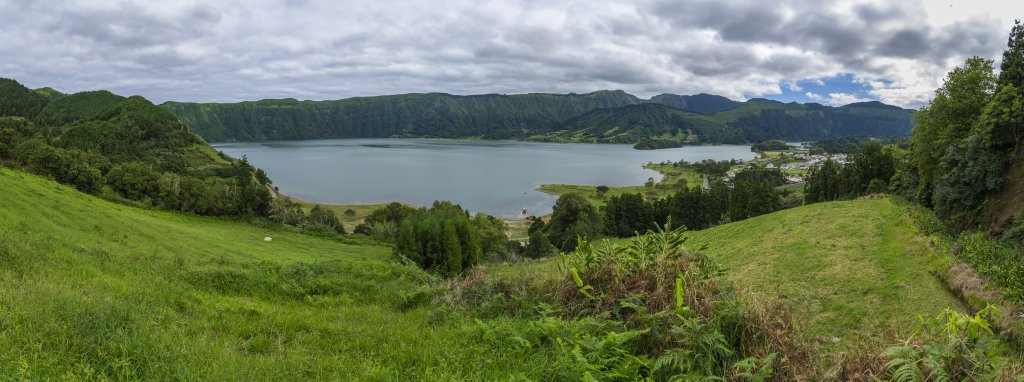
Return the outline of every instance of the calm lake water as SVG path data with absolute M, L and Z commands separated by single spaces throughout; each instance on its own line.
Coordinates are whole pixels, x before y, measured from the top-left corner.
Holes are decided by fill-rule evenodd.
M 373 204 L 394 201 L 401 201 L 427 206 L 435 200 L 450 200 L 473 212 L 482 211 L 496 216 L 513 219 L 525 208 L 532 215 L 549 214 L 556 197 L 534 190 L 542 184 L 581 184 L 618 186 L 643 184 L 649 177 L 660 179 L 659 172 L 642 168 L 646 162 L 744 159 L 755 157 L 747 145 L 695 146 L 658 150 L 635 150 L 629 145 L 565 144 L 499 141 L 455 141 L 416 139 L 333 139 L 321 140 L 222 143 L 213 146 L 234 157 L 246 156 L 252 164 L 265 170 L 283 193 L 309 201 L 340 204 Z

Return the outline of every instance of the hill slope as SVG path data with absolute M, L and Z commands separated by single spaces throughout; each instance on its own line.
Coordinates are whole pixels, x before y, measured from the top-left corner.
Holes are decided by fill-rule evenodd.
M 772 296 L 778 293 L 794 302 L 807 322 L 808 335 L 823 339 L 835 337 L 847 340 L 868 333 L 882 333 L 886 328 L 911 329 L 919 315 L 932 316 L 946 307 L 959 307 L 960 303 L 946 291 L 939 280 L 930 274 L 936 260 L 908 217 L 888 199 L 819 203 L 778 212 L 691 233 L 692 242 L 709 244 L 707 253 L 725 266 L 727 276 L 739 285 L 757 293 Z
M 271 197 L 266 186 L 270 182 L 264 174 L 247 163 L 218 153 L 172 114 L 139 96 L 124 97 L 105 91 L 93 91 L 66 95 L 49 88 L 29 90 L 16 81 L 0 78 L 0 161 L 39 174 L 52 177 L 61 183 L 74 185 L 83 192 L 130 200 L 164 209 L 211 215 L 265 216 L 270 208 Z
M 813 104 L 782 103 L 764 100 L 737 102 L 718 96 L 703 94 L 691 96 L 664 94 L 644 100 L 621 91 L 599 91 L 585 94 L 539 94 L 458 96 L 438 93 L 361 97 L 328 101 L 269 100 L 235 103 L 191 103 L 169 102 L 161 105 L 209 141 L 340 138 L 409 136 L 420 137 L 565 140 L 588 142 L 637 142 L 644 138 L 661 136 L 664 131 L 690 127 L 705 127 L 700 134 L 676 139 L 697 138 L 699 143 L 711 143 L 773 139 L 807 140 L 840 135 L 910 135 L 911 122 L 910 111 L 878 103 L 857 104 L 836 108 Z M 637 111 L 642 111 L 646 124 L 623 124 L 624 121 L 637 121 Z M 606 134 L 613 131 L 632 130 L 626 134 Z M 664 106 L 637 109 L 635 105 Z
M 141 209 L 107 202 L 27 173 L 0 168 L 0 265 L 0 374 L 21 380 L 108 379 L 129 380 L 395 380 L 496 380 L 529 367 L 523 360 L 498 355 L 459 325 L 432 327 L 425 318 L 428 309 L 416 307 L 431 279 L 416 268 L 395 264 L 389 247 L 349 244 L 229 221 Z

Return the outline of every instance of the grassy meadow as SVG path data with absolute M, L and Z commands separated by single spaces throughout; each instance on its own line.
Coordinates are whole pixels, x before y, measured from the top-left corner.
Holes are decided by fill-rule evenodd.
M 0 374 L 24 380 L 460 380 L 557 379 L 561 365 L 554 345 L 522 347 L 502 337 L 536 332 L 541 322 L 528 315 L 479 314 L 444 304 L 446 283 L 394 258 L 391 247 L 351 238 L 319 238 L 284 228 L 262 228 L 242 222 L 140 209 L 104 201 L 36 176 L 0 168 L 0 264 Z M 947 307 L 962 308 L 930 272 L 946 265 L 930 251 L 904 212 L 887 199 L 823 203 L 796 208 L 688 234 L 688 249 L 701 248 L 722 266 L 723 278 L 746 295 L 782 300 L 793 307 L 800 336 L 813 345 L 823 359 L 861 344 L 888 344 L 895 336 L 908 336 L 918 316 L 933 316 Z M 482 273 L 504 285 L 562 278 L 557 258 L 514 264 L 491 264 Z M 502 305 L 522 302 L 487 299 L 500 311 Z
M 707 246 L 703 251 L 722 265 L 725 278 L 752 295 L 786 300 L 795 308 L 805 336 L 826 349 L 835 349 L 862 341 L 886 341 L 885 335 L 909 335 L 915 327 L 919 316 L 932 317 L 947 307 L 963 310 L 961 303 L 947 291 L 933 272 L 944 269 L 947 261 L 931 251 L 909 217 L 888 199 L 820 203 L 781 211 L 700 231 L 687 232 L 687 245 L 691 250 Z M 533 279 L 558 273 L 557 259 L 548 259 L 491 270 L 498 278 L 526 274 Z M 629 239 L 607 239 L 623 246 Z
M 662 174 L 662 179 L 651 188 L 643 185 L 612 187 L 603 195 L 598 194 L 596 185 L 545 184 L 536 190 L 553 195 L 561 195 L 572 192 L 580 194 L 596 207 L 604 206 L 607 202 L 608 198 L 624 194 L 646 194 L 652 192 L 661 197 L 665 197 L 675 193 L 683 187 L 683 183 L 690 187 L 699 186 L 703 183 L 703 176 L 691 170 L 666 164 L 648 164 L 643 167 L 657 171 Z
M 139 209 L 107 202 L 33 175 L 0 168 L 0 291 L 0 375 L 24 380 L 492 380 L 530 372 L 537 364 L 504 357 L 473 333 L 473 326 L 454 318 L 437 322 L 435 310 L 426 303 L 438 281 L 413 266 L 399 265 L 392 257 L 390 247 L 323 239 L 284 230 L 259 228 L 240 222 Z

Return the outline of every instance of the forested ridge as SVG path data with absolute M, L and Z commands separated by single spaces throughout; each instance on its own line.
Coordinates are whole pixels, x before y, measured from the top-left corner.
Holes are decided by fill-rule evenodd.
M 73 186 L 84 192 L 123 202 L 149 207 L 207 215 L 248 216 L 266 216 L 272 207 L 266 174 L 243 161 L 218 154 L 200 137 L 178 121 L 174 115 L 139 96 L 125 97 L 105 91 L 92 91 L 66 95 L 49 88 L 31 90 L 14 80 L 0 78 L 0 163 L 21 168 Z
M 662 94 L 645 101 L 622 91 L 599 91 L 585 94 L 454 95 L 438 93 L 392 95 L 324 101 L 301 101 L 293 99 L 266 100 L 234 103 L 194 103 L 168 102 L 161 105 L 210 142 L 374 137 L 418 137 L 506 139 L 607 143 L 635 143 L 656 140 L 684 143 L 745 143 L 769 139 L 808 140 L 848 135 L 908 136 L 912 125 L 911 112 L 897 107 L 871 102 L 832 107 L 815 104 L 784 103 L 760 99 L 738 102 L 722 97 L 704 94 L 689 96 Z

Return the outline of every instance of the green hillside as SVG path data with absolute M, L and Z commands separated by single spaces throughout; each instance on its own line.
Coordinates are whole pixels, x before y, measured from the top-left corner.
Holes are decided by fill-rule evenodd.
M 18 380 L 99 380 L 101 376 L 121 380 L 495 380 L 532 366 L 523 361 L 495 353 L 459 325 L 430 325 L 428 308 L 421 306 L 433 279 L 414 267 L 395 264 L 389 247 L 346 243 L 224 220 L 139 209 L 104 201 L 33 175 L 0 168 L 0 265 L 0 374 Z
M 82 122 L 99 118 L 101 113 L 113 108 L 127 98 L 107 91 L 89 91 L 75 94 L 55 99 L 47 104 L 36 118 L 39 123 L 51 126 L 62 126 L 78 122 Z
M 722 265 L 725 277 L 752 294 L 768 298 L 781 298 L 794 304 L 807 338 L 834 349 L 845 347 L 855 341 L 878 340 L 891 329 L 906 335 L 913 329 L 919 316 L 930 317 L 949 307 L 960 309 L 961 305 L 931 272 L 943 269 L 944 260 L 932 252 L 905 212 L 887 199 L 819 203 L 785 210 L 707 229 L 688 233 L 690 249 L 706 245 L 705 252 Z M 556 261 L 547 260 L 531 264 L 497 269 L 496 273 L 505 277 L 520 274 L 532 274 L 538 277 L 557 272 Z M 614 239 L 615 243 L 626 243 L 629 239 Z
M 723 142 L 736 143 L 745 141 L 739 136 L 734 134 L 722 123 L 711 116 L 689 112 L 657 104 L 641 104 L 612 109 L 604 109 L 596 110 L 568 120 L 562 126 L 561 130 L 547 135 L 562 140 L 581 142 L 614 143 L 633 143 L 648 139 L 661 139 L 692 143 L 701 142 Z
M 209 141 L 302 139 L 407 136 L 457 138 L 462 137 L 519 138 L 556 129 L 560 122 L 591 110 L 636 104 L 640 102 L 637 98 L 622 91 L 600 91 L 584 94 L 537 94 L 503 95 L 495 94 L 464 96 L 436 93 L 359 97 L 329 101 L 265 100 L 252 102 L 208 104 L 169 102 L 161 105 L 176 115 L 180 120 Z
M 741 286 L 768 297 L 780 294 L 798 305 L 802 316 L 807 319 L 808 335 L 818 339 L 838 338 L 852 340 L 871 333 L 882 333 L 891 328 L 910 330 L 920 316 L 933 316 L 946 307 L 960 307 L 960 303 L 953 298 L 931 272 L 941 268 L 942 261 L 929 248 L 909 217 L 888 199 L 820 203 L 799 207 L 691 233 L 691 241 L 708 244 L 707 253 L 724 265 L 727 276 Z
M 47 104 L 47 96 L 43 94 L 31 90 L 16 81 L 4 78 L 0 78 L 0 116 L 8 116 L 31 117 L 37 114 Z
M 912 124 L 910 111 L 874 102 L 834 108 L 815 104 L 784 103 L 758 99 L 737 103 L 723 97 L 704 94 L 689 96 L 662 94 L 645 101 L 622 91 L 599 91 L 585 94 L 454 95 L 437 93 L 361 97 L 326 101 L 268 100 L 234 103 L 195 103 L 169 102 L 161 105 L 208 141 L 244 141 L 368 137 L 421 137 L 509 139 L 584 142 L 638 142 L 652 137 L 688 143 L 754 142 L 770 139 L 808 140 L 840 135 L 909 136 Z M 668 136 L 666 132 L 696 130 L 693 135 Z
M 48 88 L 29 90 L 16 81 L 0 78 L 0 162 L 38 174 L 51 177 L 61 183 L 73 185 L 81 191 L 111 199 L 164 209 L 210 215 L 249 216 L 267 216 L 272 198 L 267 188 L 270 181 L 265 174 L 245 162 L 218 153 L 172 114 L 139 96 L 124 97 L 107 91 L 94 91 L 65 95 Z

